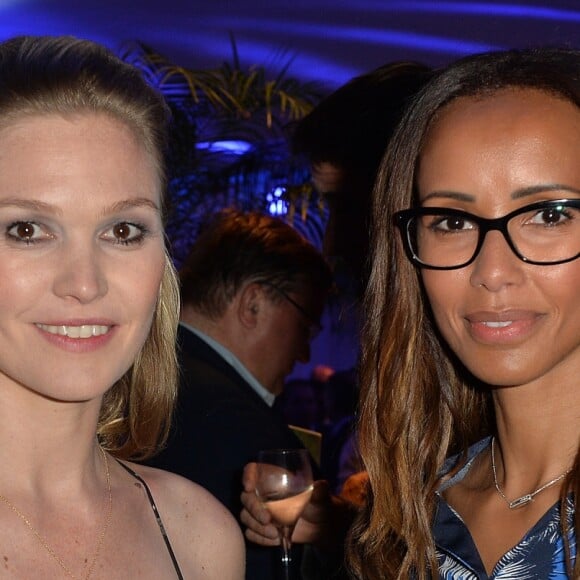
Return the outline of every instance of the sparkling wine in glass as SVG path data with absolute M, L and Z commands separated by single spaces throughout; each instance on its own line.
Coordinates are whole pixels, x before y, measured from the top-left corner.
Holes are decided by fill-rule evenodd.
M 304 449 L 261 450 L 258 455 L 256 492 L 259 498 L 272 517 L 273 522 L 279 531 L 282 549 L 282 562 L 286 580 L 290 579 L 291 553 L 291 539 L 294 528 L 301 514 L 310 499 L 313 487 L 313 479 L 311 465 L 308 451 Z

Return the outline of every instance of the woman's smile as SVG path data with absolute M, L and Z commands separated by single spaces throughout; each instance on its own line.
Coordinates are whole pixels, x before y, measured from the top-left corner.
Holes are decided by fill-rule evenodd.
M 64 336 L 75 339 L 85 339 L 104 335 L 108 333 L 111 327 L 107 325 L 88 324 L 78 325 L 68 325 L 64 324 L 60 325 L 50 325 L 38 323 L 36 326 L 42 330 L 50 334 Z
M 492 346 L 511 345 L 526 339 L 530 334 L 537 331 L 539 324 L 543 318 L 539 313 L 533 311 L 517 310 L 508 310 L 500 312 L 475 312 L 465 316 L 466 327 L 471 337 L 478 342 Z

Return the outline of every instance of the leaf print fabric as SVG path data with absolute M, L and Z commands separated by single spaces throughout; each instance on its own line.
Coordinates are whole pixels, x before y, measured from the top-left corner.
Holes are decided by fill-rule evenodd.
M 497 563 L 491 575 L 487 575 L 476 547 L 467 528 L 459 516 L 441 497 L 442 487 L 437 496 L 437 507 L 433 529 L 439 564 L 439 575 L 441 580 L 567 580 L 564 545 L 560 523 L 560 505 L 556 504 L 535 524 L 518 544 L 504 555 Z M 452 478 L 445 483 L 445 489 L 461 480 L 468 472 L 474 458 L 489 445 L 489 438 L 473 446 L 469 451 L 466 465 Z M 569 529 L 572 529 L 574 508 L 572 496 L 567 499 L 567 513 Z M 573 531 L 570 536 L 570 545 L 573 558 L 576 553 L 576 541 Z M 451 458 L 446 464 L 445 470 L 449 470 L 458 458 Z

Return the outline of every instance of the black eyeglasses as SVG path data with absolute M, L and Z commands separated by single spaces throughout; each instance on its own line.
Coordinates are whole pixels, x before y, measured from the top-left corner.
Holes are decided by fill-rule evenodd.
M 324 327 L 317 321 L 298 303 L 293 299 L 283 290 L 276 285 L 269 282 L 262 282 L 262 284 L 272 288 L 276 291 L 293 306 L 294 306 L 301 315 L 308 321 L 309 341 L 313 340 L 320 334 Z
M 524 262 L 536 265 L 556 265 L 574 260 L 580 256 L 580 199 L 560 199 L 529 204 L 502 217 L 488 219 L 460 210 L 436 207 L 425 207 L 409 209 L 397 212 L 394 217 L 401 234 L 405 249 L 410 260 L 418 266 L 431 269 L 448 270 L 462 268 L 472 263 L 480 251 L 488 232 L 494 230 L 500 231 L 514 254 Z

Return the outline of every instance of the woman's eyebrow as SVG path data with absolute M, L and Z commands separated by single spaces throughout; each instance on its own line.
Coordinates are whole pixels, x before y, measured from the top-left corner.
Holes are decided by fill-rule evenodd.
M 556 184 L 542 184 L 524 187 L 516 190 L 509 195 L 513 199 L 518 199 L 539 193 L 551 191 L 566 191 L 580 196 L 580 190 L 567 185 L 555 183 Z M 477 200 L 475 196 L 461 192 L 449 190 L 440 190 L 431 192 L 421 199 L 422 202 L 433 198 L 448 199 L 452 199 L 457 201 L 470 202 Z
M 0 199 L 0 208 L 13 207 L 58 215 L 62 215 L 63 212 L 61 208 L 43 201 L 32 199 L 15 197 L 10 198 Z M 141 197 L 131 198 L 119 201 L 103 209 L 102 214 L 106 215 L 130 209 L 141 207 L 150 208 L 156 212 L 160 211 L 158 205 L 150 199 Z
M 542 184 L 526 187 L 519 189 L 515 190 L 511 195 L 511 199 L 519 199 L 527 196 L 532 195 L 539 193 L 551 191 L 567 191 L 576 195 L 580 195 L 580 190 L 563 184 L 559 184 Z
M 142 207 L 151 209 L 156 212 L 160 212 L 159 206 L 149 198 L 138 197 L 118 201 L 103 209 L 103 215 L 107 215 L 123 211 Z
M 475 196 L 461 192 L 454 191 L 450 190 L 440 190 L 431 192 L 421 199 L 421 202 L 431 199 L 435 198 L 448 199 L 452 199 L 457 201 L 472 202 L 476 200 Z
M 27 199 L 16 197 L 1 199 L 0 202 L 0 208 L 12 207 L 57 215 L 62 215 L 62 210 L 56 206 L 39 200 L 31 199 Z

